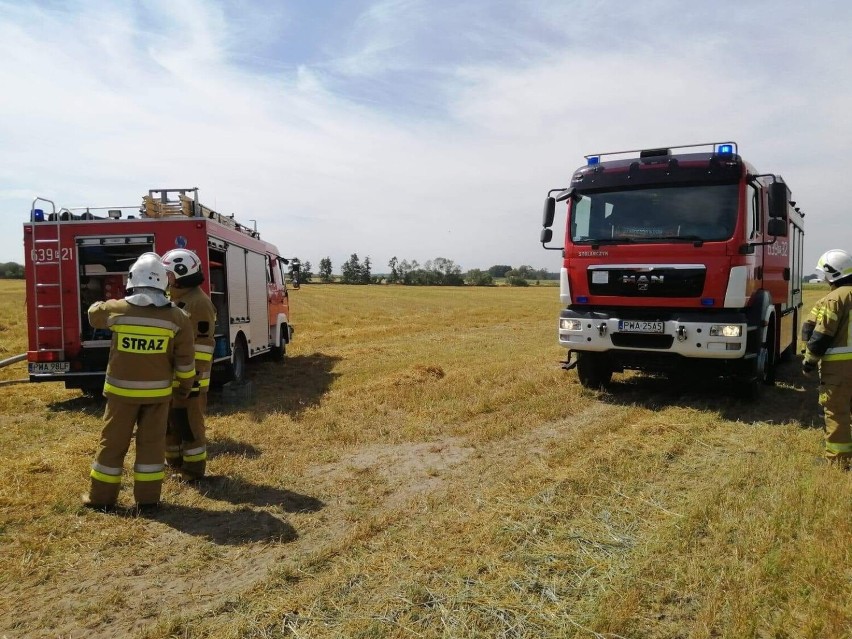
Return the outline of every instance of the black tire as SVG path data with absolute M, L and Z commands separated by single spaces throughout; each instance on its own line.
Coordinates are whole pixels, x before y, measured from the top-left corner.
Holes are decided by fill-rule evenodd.
M 776 367 L 777 363 L 775 357 L 777 341 L 777 336 L 774 319 L 772 318 L 768 327 L 766 339 L 761 346 L 759 353 L 758 360 L 763 356 L 763 364 L 758 368 L 757 375 L 760 382 L 765 386 L 774 386 L 776 381 Z
M 578 352 L 577 369 L 579 381 L 583 387 L 598 390 L 605 387 L 610 383 L 613 372 L 613 368 L 608 358 L 605 354 L 589 352 Z
M 757 400 L 766 386 L 774 386 L 776 381 L 776 364 L 774 356 L 775 350 L 775 326 L 773 317 L 767 330 L 766 338 L 757 350 L 756 358 L 749 366 L 749 373 L 734 379 L 735 389 L 735 394 L 741 398 L 748 400 Z
M 799 313 L 796 309 L 793 314 L 793 333 L 791 343 L 780 355 L 779 360 L 780 362 L 787 363 L 791 362 L 795 357 L 797 351 L 799 340 Z
M 85 385 L 80 388 L 80 390 L 85 397 L 96 400 L 103 398 L 103 384 L 101 384 L 96 386 L 92 385 Z
M 284 360 L 286 356 L 287 334 L 287 325 L 281 325 L 280 330 L 280 339 L 281 345 L 272 347 L 269 353 L 269 358 L 273 361 L 279 362 Z
M 235 344 L 229 371 L 229 376 L 231 381 L 237 384 L 244 383 L 247 379 L 247 375 L 248 353 L 245 338 L 239 334 Z

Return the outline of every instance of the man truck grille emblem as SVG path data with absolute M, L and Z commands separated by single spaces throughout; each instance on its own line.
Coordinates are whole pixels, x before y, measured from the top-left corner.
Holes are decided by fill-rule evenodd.
M 649 275 L 651 276 L 642 275 L 638 276 L 634 275 L 623 275 L 621 279 L 622 284 L 627 285 L 635 285 L 638 291 L 647 291 L 651 285 L 662 285 L 664 282 L 664 275 Z

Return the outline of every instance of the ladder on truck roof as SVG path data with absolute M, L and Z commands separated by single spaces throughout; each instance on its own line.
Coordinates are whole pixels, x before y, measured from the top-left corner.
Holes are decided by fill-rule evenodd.
M 36 196 L 31 207 L 31 221 L 36 222 L 36 202 L 41 201 L 51 204 L 53 213 L 47 219 L 52 222 L 33 224 L 33 244 L 31 258 L 31 278 L 34 296 L 33 303 L 36 338 L 36 348 L 39 353 L 59 353 L 53 359 L 59 361 L 64 359 L 65 335 L 64 310 L 62 303 L 62 275 L 60 235 L 60 215 L 56 214 L 55 202 Z

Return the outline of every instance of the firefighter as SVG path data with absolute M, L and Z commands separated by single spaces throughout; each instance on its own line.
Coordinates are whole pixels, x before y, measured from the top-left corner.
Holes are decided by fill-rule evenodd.
M 189 481 L 201 479 L 205 475 L 207 459 L 205 417 L 215 341 L 216 312 L 213 303 L 200 287 L 204 279 L 199 258 L 194 252 L 179 247 L 164 254 L 162 260 L 169 277 L 169 294 L 172 301 L 190 316 L 194 336 L 195 364 L 196 375 L 191 393 L 188 398 L 174 398 L 169 416 L 166 445 L 166 459 L 169 466 L 179 471 L 182 478 Z
M 129 269 L 127 294 L 124 299 L 95 302 L 88 310 L 89 323 L 95 328 L 112 330 L 111 344 L 103 392 L 107 400 L 100 446 L 90 472 L 91 484 L 89 493 L 83 497 L 85 506 L 106 510 L 115 507 L 120 489 L 124 459 L 136 426 L 136 455 L 134 469 L 134 499 L 140 510 L 156 507 L 159 503 L 164 475 L 165 435 L 170 400 L 173 394 L 188 396 L 195 376 L 191 325 L 188 315 L 170 303 L 166 296 L 167 273 L 156 253 L 144 253 Z M 177 389 L 172 388 L 175 377 L 179 383 Z
M 808 376 L 819 365 L 820 387 L 819 401 L 824 410 L 825 424 L 825 458 L 832 464 L 848 470 L 852 459 L 852 334 L 850 330 L 850 315 L 852 311 L 852 255 L 842 250 L 834 249 L 826 252 L 820 257 L 816 268 L 830 285 L 831 291 L 815 304 L 816 313 L 814 328 L 807 342 L 803 362 L 803 373 Z
M 822 299 L 819 299 L 814 305 L 808 315 L 807 319 L 803 322 L 801 330 L 801 339 L 802 343 L 801 348 L 801 352 L 803 355 L 806 351 L 806 345 L 813 333 L 822 305 Z

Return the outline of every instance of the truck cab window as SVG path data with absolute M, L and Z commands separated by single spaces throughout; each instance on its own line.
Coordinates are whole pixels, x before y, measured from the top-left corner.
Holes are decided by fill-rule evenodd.
M 760 192 L 751 185 L 748 185 L 746 195 L 748 209 L 747 213 L 748 237 L 751 241 L 757 238 L 761 230 L 760 204 L 759 199 Z
M 634 242 L 668 238 L 707 241 L 725 241 L 731 237 L 736 224 L 737 208 L 739 190 L 737 184 L 702 184 L 700 185 L 651 186 L 640 188 L 626 188 L 619 190 L 581 193 L 575 201 L 571 217 L 571 241 L 586 242 L 600 240 Z

